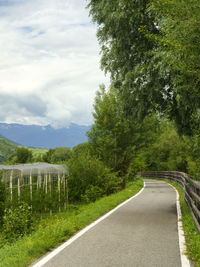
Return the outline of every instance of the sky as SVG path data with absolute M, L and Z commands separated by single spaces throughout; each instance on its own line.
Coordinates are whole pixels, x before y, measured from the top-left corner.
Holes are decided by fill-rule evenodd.
M 55 128 L 69 127 L 70 123 L 75 123 L 81 125 L 91 125 L 93 121 L 92 113 L 95 94 L 102 82 L 108 85 L 109 80 L 100 69 L 100 50 L 96 36 L 96 26 L 91 21 L 91 17 L 89 17 L 89 10 L 84 7 L 88 4 L 85 0 L 0 0 L 0 122 L 9 123 L 31 124 L 42 125 L 50 125 Z

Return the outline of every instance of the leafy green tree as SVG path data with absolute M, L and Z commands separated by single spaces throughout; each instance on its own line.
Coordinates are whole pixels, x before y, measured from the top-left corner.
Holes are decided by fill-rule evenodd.
M 200 180 L 200 134 L 195 134 L 195 135 L 189 138 L 187 138 L 187 144 L 186 142 L 187 148 L 187 155 L 186 153 L 187 161 L 187 172 L 190 177 L 196 179 L 196 180 Z
M 50 163 L 55 163 L 64 162 L 70 159 L 72 155 L 72 150 L 68 147 L 58 147 L 55 149 L 49 149 L 42 157 L 42 161 Z
M 143 120 L 145 116 L 156 111 L 163 112 L 167 107 L 166 99 L 170 94 L 168 90 L 164 90 L 166 84 L 169 84 L 169 77 L 168 70 L 166 70 L 166 75 L 160 78 L 152 60 L 153 55 L 152 52 L 157 48 L 157 43 L 145 34 L 144 29 L 152 34 L 159 35 L 158 26 L 154 23 L 155 17 L 154 13 L 149 11 L 148 6 L 151 1 L 145 0 L 136 0 L 132 1 L 126 0 L 114 0 L 110 1 L 102 0 L 90 0 L 88 6 L 93 20 L 98 26 L 97 36 L 101 47 L 101 65 L 103 69 L 111 74 L 112 81 L 123 97 L 124 101 L 124 109 L 128 118 L 131 117 L 139 121 Z
M 109 168 L 105 167 L 104 163 L 89 153 L 85 153 L 85 150 L 77 154 L 73 154 L 72 158 L 68 161 L 67 165 L 69 169 L 68 188 L 69 186 L 69 200 L 74 202 L 79 201 L 83 201 L 87 202 L 94 201 L 101 196 L 108 195 L 117 191 L 120 187 L 121 180 L 116 175 L 116 173 L 112 173 Z
M 138 30 L 144 26 L 152 33 L 158 33 L 157 28 L 154 22 L 154 18 L 151 14 L 147 12 L 148 8 L 147 4 L 151 1 L 145 0 L 136 0 L 132 1 L 126 0 L 90 0 L 88 6 L 93 20 L 98 26 L 97 36 L 100 44 L 101 45 L 102 57 L 101 63 L 103 68 L 111 73 L 112 77 L 115 81 L 123 81 L 129 71 L 133 71 L 134 67 L 141 63 L 145 63 L 148 59 L 149 55 L 146 53 L 152 50 L 154 43 Z
M 97 23 L 98 27 L 97 37 L 101 46 L 102 59 L 101 60 L 101 65 L 103 69 L 111 74 L 112 81 L 119 90 L 124 100 L 124 107 L 128 120 L 131 115 L 135 120 L 142 121 L 144 117 L 152 113 L 157 112 L 160 116 L 164 114 L 175 121 L 180 133 L 184 133 L 190 135 L 199 131 L 200 108 L 200 101 L 199 86 L 200 82 L 199 51 L 200 35 L 199 18 L 200 8 L 198 0 L 185 0 L 181 1 L 177 0 L 154 0 L 150 1 L 146 0 L 141 1 L 117 0 L 108 1 L 104 0 L 90 0 L 88 5 L 93 21 Z
M 155 116 L 147 117 L 142 124 L 138 124 L 135 120 L 127 120 L 124 112 L 120 94 L 112 85 L 107 93 L 104 88 L 102 85 L 97 93 L 94 106 L 94 123 L 91 129 L 88 133 L 89 141 L 93 149 L 93 153 L 107 166 L 113 170 L 118 172 L 125 180 L 125 174 L 129 173 L 129 165 L 132 164 L 133 160 L 137 155 L 138 151 L 145 147 L 150 146 L 155 141 L 157 128 L 159 125 L 158 118 Z
M 42 157 L 44 162 L 52 163 L 53 159 L 53 154 L 54 156 L 55 149 L 50 149 L 42 156 L 44 157 Z
M 189 142 L 188 138 L 184 137 L 185 136 L 180 137 L 177 132 L 175 126 L 174 128 L 174 123 L 168 121 L 164 119 L 161 122 L 158 134 L 156 139 L 152 145 L 140 151 L 138 157 L 143 159 L 145 163 L 145 168 L 149 170 L 161 170 L 165 171 L 169 170 L 174 171 L 180 171 L 187 172 L 188 142 Z
M 52 162 L 56 163 L 57 162 L 63 162 L 69 160 L 71 157 L 72 152 L 70 148 L 68 147 L 57 147 L 54 151 L 54 153 L 52 155 Z
M 24 163 L 31 162 L 33 157 L 32 155 L 32 151 L 29 150 L 29 149 L 22 147 L 20 149 L 19 147 L 16 151 L 16 158 L 17 156 L 16 162 L 19 163 Z
M 129 142 L 128 138 L 129 130 L 127 122 L 123 116 L 123 112 L 118 92 L 113 88 L 115 87 L 110 87 L 110 90 L 106 93 L 104 85 L 103 87 L 102 85 L 97 93 L 95 100 L 94 108 L 95 112 L 93 113 L 94 119 L 94 124 L 89 132 L 88 131 L 89 142 L 92 146 L 95 153 L 104 163 L 115 171 L 119 171 L 125 160 L 128 155 L 127 154 Z
M 9 158 L 9 162 L 12 163 L 25 163 L 32 162 L 33 158 L 32 151 L 27 148 L 21 147 L 17 149 Z
M 155 18 L 155 22 L 160 32 L 160 35 L 156 35 L 148 32 L 147 36 L 157 44 L 157 48 L 153 53 L 153 59 L 154 65 L 158 70 L 159 77 L 163 77 L 167 74 L 162 69 L 168 70 L 172 73 L 171 78 L 171 93 L 168 97 L 168 113 L 173 120 L 174 118 L 179 128 L 179 131 L 190 135 L 199 131 L 200 113 L 199 114 L 200 102 L 200 95 L 199 91 L 200 81 L 200 33 L 199 20 L 200 8 L 199 1 L 195 0 L 173 0 L 153 0 L 149 8 L 149 13 L 154 14 Z M 169 90 L 169 87 L 164 89 Z
M 81 153 L 85 153 L 87 154 L 91 152 L 91 147 L 89 143 L 87 142 L 83 143 L 81 143 L 77 145 L 74 147 L 73 147 L 72 151 L 73 155 L 77 155 Z

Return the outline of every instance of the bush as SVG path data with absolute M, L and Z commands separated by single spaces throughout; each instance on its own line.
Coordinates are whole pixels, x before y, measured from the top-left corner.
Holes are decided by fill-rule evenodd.
M 68 179 L 69 191 L 69 200 L 74 201 L 88 201 L 92 201 L 96 200 L 99 196 L 107 195 L 117 191 L 120 188 L 121 180 L 116 174 L 111 172 L 109 168 L 106 168 L 102 162 L 84 151 L 82 151 L 71 158 L 68 162 L 69 171 L 70 175 Z
M 5 239 L 11 241 L 31 232 L 33 225 L 32 215 L 31 210 L 27 203 L 21 202 L 18 207 L 13 208 L 7 208 L 3 217 L 3 232 Z
M 32 151 L 27 148 L 21 147 L 17 149 L 9 158 L 9 163 L 25 163 L 32 162 L 33 158 L 33 156 Z
M 145 161 L 145 153 L 141 153 L 143 152 L 139 153 L 135 156 L 135 157 L 130 164 L 129 169 L 128 167 L 127 179 L 128 181 L 132 181 L 132 180 L 136 179 L 136 175 L 138 172 L 146 170 L 147 166 L 146 162 Z
M 66 161 L 70 159 L 72 154 L 72 150 L 68 147 L 57 147 L 52 155 L 52 162 L 55 163 L 62 162 Z
M 58 147 L 55 149 L 49 149 L 42 157 L 42 161 L 44 161 L 50 163 L 61 163 L 70 159 L 72 154 L 72 150 L 68 147 Z
M 97 186 L 89 185 L 89 186 L 86 190 L 84 195 L 81 196 L 82 201 L 86 203 L 93 202 L 94 202 L 101 197 L 102 192 L 101 188 Z

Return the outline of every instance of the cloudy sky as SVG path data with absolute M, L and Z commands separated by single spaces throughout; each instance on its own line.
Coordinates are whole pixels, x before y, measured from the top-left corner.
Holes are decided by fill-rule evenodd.
M 49 124 L 55 127 L 67 127 L 71 122 L 83 125 L 88 125 L 92 123 L 92 106 L 94 101 L 95 93 L 100 83 L 104 83 L 108 84 L 108 79 L 100 69 L 100 60 L 98 43 L 96 37 L 96 26 L 91 23 L 91 18 L 89 18 L 89 12 L 85 7 L 87 3 L 85 0 L 0 0 L 0 122 L 13 123 L 46 125 Z

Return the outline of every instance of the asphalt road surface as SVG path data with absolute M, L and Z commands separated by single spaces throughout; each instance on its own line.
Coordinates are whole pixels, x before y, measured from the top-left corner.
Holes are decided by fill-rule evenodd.
M 127 266 L 140 267 L 181 267 L 181 263 L 178 239 L 177 221 L 176 200 L 176 194 L 172 187 L 166 183 L 159 181 L 147 180 L 145 188 L 142 193 L 95 226 L 59 253 L 43 266 L 48 267 L 112 267 L 118 266 L 123 267 Z

